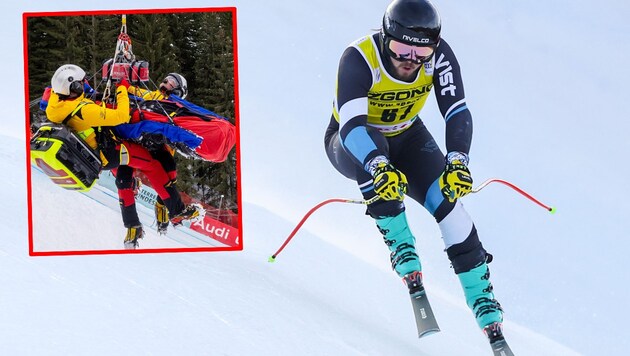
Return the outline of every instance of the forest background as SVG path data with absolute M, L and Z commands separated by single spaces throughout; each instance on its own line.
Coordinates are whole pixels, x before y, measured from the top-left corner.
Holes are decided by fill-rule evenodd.
M 127 32 L 132 41 L 132 50 L 138 60 L 148 61 L 150 77 L 149 88 L 153 90 L 169 72 L 181 73 L 187 80 L 189 93 L 186 99 L 229 119 L 234 125 L 235 121 L 235 109 L 233 21 L 231 12 L 217 11 L 210 12 L 147 14 L 133 14 L 126 16 Z M 38 107 L 44 88 L 49 85 L 52 75 L 59 66 L 69 63 L 78 65 L 86 71 L 91 85 L 99 91 L 103 91 L 101 71 L 104 62 L 113 57 L 117 38 L 122 26 L 122 15 L 83 15 L 79 16 L 35 16 L 27 18 L 28 49 L 28 83 L 31 123 L 42 120 L 45 116 Z M 224 163 L 214 163 L 177 156 L 178 174 L 177 184 L 180 191 L 219 209 L 228 209 L 238 214 L 237 192 L 236 153 L 234 148 Z

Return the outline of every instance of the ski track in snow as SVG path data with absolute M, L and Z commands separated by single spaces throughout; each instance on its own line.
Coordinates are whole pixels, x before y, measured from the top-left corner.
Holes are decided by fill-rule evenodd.
M 0 241 L 0 354 L 32 355 L 111 354 L 310 355 L 490 355 L 490 350 L 463 301 L 456 277 L 449 268 L 434 220 L 413 204 L 408 205 L 413 231 L 417 233 L 430 298 L 443 332 L 417 341 L 410 306 L 402 284 L 388 268 L 387 252 L 367 217 L 353 207 L 323 209 L 313 216 L 274 264 L 265 263 L 307 209 L 323 198 L 357 195 L 356 187 L 332 169 L 321 148 L 322 134 L 328 120 L 337 62 L 346 44 L 378 27 L 388 1 L 368 6 L 359 0 L 292 3 L 291 7 L 272 2 L 191 1 L 181 7 L 238 6 L 239 88 L 244 229 L 243 252 L 45 257 L 28 257 L 24 145 L 24 97 L 14 89 L 23 83 L 22 11 L 78 10 L 77 4 L 53 2 L 9 2 L 3 12 L 6 28 L 18 29 L 7 35 L 5 58 L 5 85 L 0 88 L 6 99 L 0 155 L 3 174 L 0 210 L 4 235 Z M 615 152 L 627 152 L 629 123 L 613 103 L 624 102 L 628 75 L 628 1 L 609 0 L 597 5 L 579 1 L 547 1 L 543 12 L 538 3 L 436 1 L 443 18 L 444 36 L 457 53 L 474 122 L 471 168 L 475 179 L 492 176 L 511 180 L 559 209 L 552 219 L 524 200 L 502 189 L 487 188 L 482 195 L 465 199 L 487 249 L 496 255 L 491 267 L 497 295 L 506 310 L 506 336 L 517 355 L 571 355 L 575 353 L 532 331 L 537 331 L 589 355 L 628 354 L 630 343 L 623 336 L 628 318 L 624 263 L 628 248 L 626 221 L 630 202 L 602 188 L 602 172 L 629 173 Z M 44 213 L 59 215 L 59 220 L 41 218 L 47 228 L 72 236 L 73 246 L 86 243 L 86 237 L 105 232 L 108 239 L 92 239 L 104 248 L 119 248 L 124 231 L 118 211 L 83 199 L 80 194 L 70 196 L 67 204 L 76 204 L 94 225 L 67 223 L 59 204 Z M 443 148 L 443 122 L 433 98 L 429 98 L 422 119 Z M 261 41 L 260 28 L 276 29 L 273 40 L 291 53 L 280 61 L 268 41 Z M 81 9 L 120 9 L 134 7 L 116 0 L 101 5 L 81 4 Z M 299 179 L 268 180 L 279 171 L 295 172 Z M 145 8 L 173 8 L 172 3 L 157 1 Z M 142 241 L 142 248 L 161 239 L 153 234 Z M 594 293 L 584 293 L 584 287 L 596 286 Z M 599 61 L 582 54 L 599 53 Z M 269 165 L 279 151 L 285 156 Z
M 301 231 L 274 264 L 266 263 L 267 258 L 293 226 L 265 209 L 246 203 L 243 209 L 247 217 L 244 229 L 248 232 L 243 252 L 184 253 L 137 255 L 108 255 L 41 257 L 28 257 L 25 223 L 10 227 L 0 250 L 2 274 L 0 331 L 3 353 L 60 355 L 79 354 L 109 355 L 118 354 L 305 355 L 489 355 L 490 349 L 482 333 L 477 329 L 471 313 L 465 307 L 453 308 L 452 302 L 438 293 L 429 294 L 442 329 L 441 333 L 417 340 L 411 306 L 405 288 L 395 275 L 365 263 L 305 231 Z M 65 196 L 63 206 L 80 205 L 88 218 L 93 214 L 103 221 L 97 229 L 63 218 L 65 231 L 78 240 L 118 225 L 119 216 L 108 207 L 76 193 Z M 514 350 L 520 354 L 539 355 L 571 355 L 576 353 L 523 327 L 507 322 L 506 334 Z M 11 150 L 0 153 L 1 164 L 6 167 L 15 181 L 24 181 L 22 143 L 12 141 Z M 11 213 L 20 221 L 27 219 L 24 189 L 11 190 L 2 214 Z M 53 206 L 57 193 L 42 196 L 48 206 Z M 432 281 L 427 288 L 440 290 L 439 281 Z
M 123 248 L 123 241 L 126 231 L 122 223 L 117 194 L 97 184 L 88 193 L 79 193 L 59 188 L 37 168 L 32 168 L 33 196 L 33 218 L 34 226 L 33 243 L 35 252 L 54 251 L 109 250 L 119 250 Z M 185 227 L 174 228 L 170 225 L 166 236 L 161 236 L 157 233 L 153 210 L 143 205 L 138 203 L 137 210 L 145 231 L 145 237 L 140 240 L 140 248 L 145 249 L 225 246 L 220 243 Z M 83 238 L 70 237 L 76 229 L 75 225 L 86 226 L 91 233 Z M 101 207 L 109 208 L 104 211 Z

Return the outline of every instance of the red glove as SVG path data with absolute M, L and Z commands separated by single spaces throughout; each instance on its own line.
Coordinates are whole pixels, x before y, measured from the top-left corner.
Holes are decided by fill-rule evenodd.
M 130 84 L 127 79 L 128 78 L 123 78 L 118 84 L 118 86 L 123 86 L 127 89 L 129 88 Z

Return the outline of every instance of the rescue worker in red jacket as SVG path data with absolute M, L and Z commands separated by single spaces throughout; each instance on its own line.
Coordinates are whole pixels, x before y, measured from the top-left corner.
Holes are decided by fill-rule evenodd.
M 169 73 L 159 85 L 158 90 L 153 91 L 132 85 L 126 80 L 121 81 L 120 85 L 125 86 L 130 94 L 139 97 L 144 100 L 164 100 L 168 99 L 170 95 L 176 95 L 182 99 L 186 97 L 188 92 L 186 79 L 181 75 L 177 73 Z M 160 162 L 167 173 L 173 185 L 177 178 L 176 163 L 174 159 L 174 151 L 166 145 L 161 146 L 150 150 L 152 156 Z M 157 223 L 157 229 L 160 234 L 165 234 L 169 224 L 169 212 L 163 200 L 158 196 L 154 206 L 154 210 Z M 126 175 L 119 177 L 124 180 L 133 183 L 133 172 L 129 173 L 125 172 Z

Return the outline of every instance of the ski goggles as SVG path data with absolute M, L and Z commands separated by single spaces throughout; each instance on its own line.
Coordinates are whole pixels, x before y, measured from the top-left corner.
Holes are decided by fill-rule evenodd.
M 178 82 L 175 78 L 171 76 L 166 76 L 168 77 L 165 77 L 161 84 L 168 90 L 171 90 L 180 86 Z
M 388 41 L 386 48 L 390 56 L 396 60 L 401 61 L 410 61 L 416 64 L 421 64 L 429 61 L 435 50 L 435 46 L 417 46 L 406 44 L 392 39 Z

